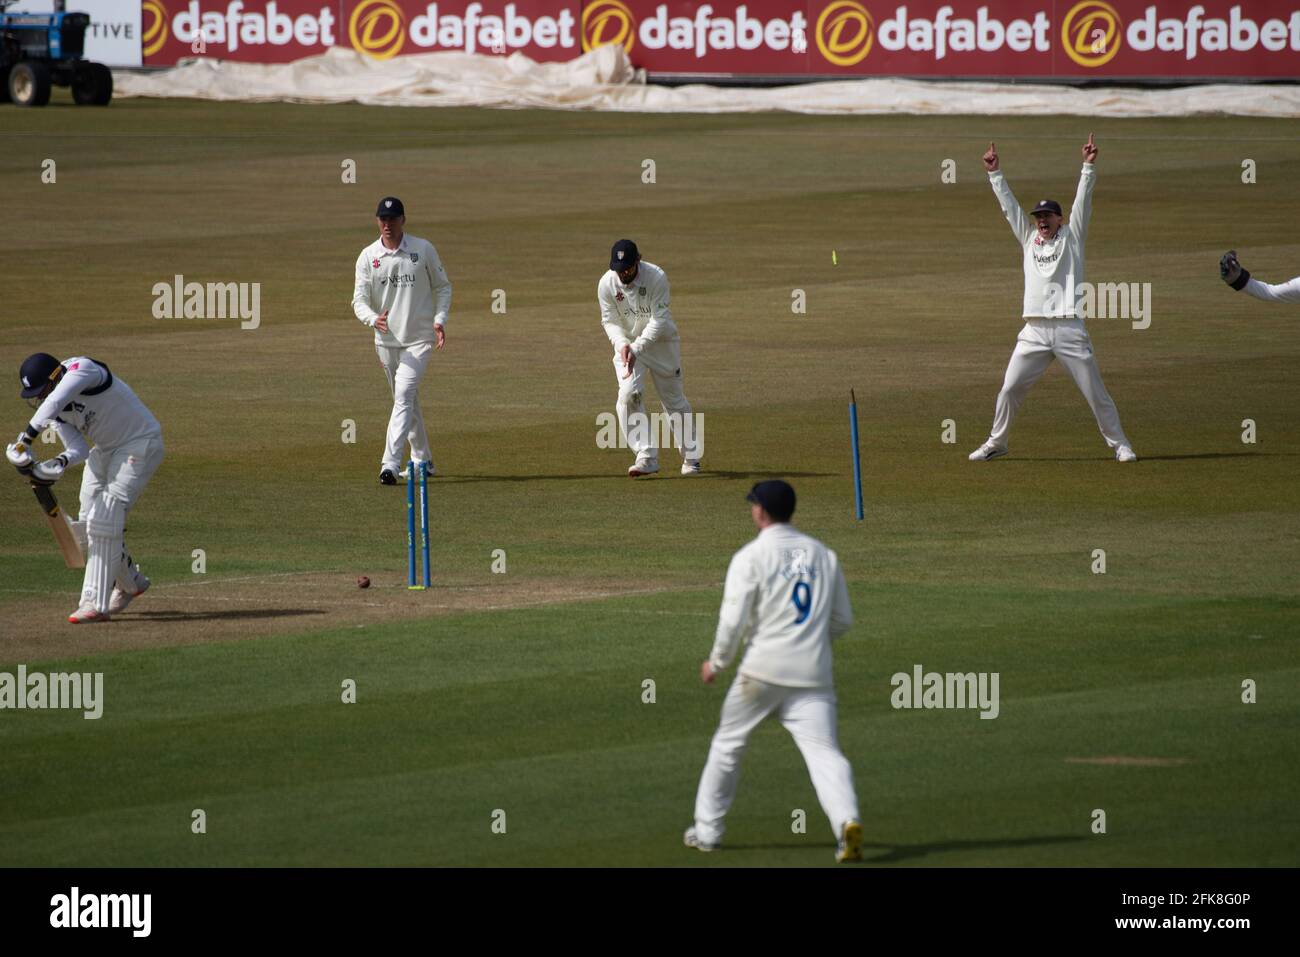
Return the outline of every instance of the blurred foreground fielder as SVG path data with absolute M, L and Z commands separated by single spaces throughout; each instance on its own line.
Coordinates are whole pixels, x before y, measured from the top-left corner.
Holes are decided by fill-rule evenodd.
M 161 426 L 128 385 L 101 362 L 81 356 L 62 361 L 41 352 L 27 358 L 20 370 L 22 397 L 37 408 L 34 417 L 7 450 L 8 461 L 38 484 L 51 485 L 70 467 L 85 461 L 80 497 L 80 520 L 72 527 L 86 543 L 86 568 L 79 608 L 68 618 L 72 624 L 100 622 L 123 610 L 149 587 L 150 581 L 132 561 L 124 545 L 125 517 L 164 458 Z M 36 463 L 29 452 L 38 435 L 52 424 L 66 450 L 55 458 Z
M 1239 264 L 1236 251 L 1228 251 L 1220 260 L 1220 276 L 1233 290 L 1244 291 L 1255 298 L 1272 302 L 1300 302 L 1300 277 L 1295 278 L 1286 283 L 1271 285 L 1252 278 L 1250 273 Z
M 719 726 L 713 738 L 698 788 L 694 825 L 685 831 L 684 844 L 707 852 L 719 847 L 725 828 L 724 819 L 735 797 L 741 759 L 750 733 L 774 712 L 803 754 L 816 794 L 838 840 L 837 861 L 861 861 L 862 832 L 851 767 L 838 746 L 836 697 L 833 685 L 831 641 L 851 628 L 852 616 L 845 579 L 835 553 L 788 523 L 795 509 L 795 491 L 782 480 L 759 482 L 747 496 L 759 535 L 735 554 L 728 569 L 720 618 L 712 654 L 701 666 L 701 679 L 708 684 L 731 663 L 743 639 L 748 638 L 748 648 L 723 704 Z
M 1023 308 L 1024 327 L 1018 337 L 995 406 L 995 416 L 990 436 L 968 459 L 981 462 L 1007 454 L 1010 426 L 1026 395 L 1056 357 L 1060 360 L 1086 399 L 1108 446 L 1115 450 L 1118 462 L 1131 462 L 1137 459 L 1121 426 L 1117 409 L 1102 381 L 1087 330 L 1077 308 L 1077 287 L 1085 281 L 1084 248 L 1090 216 L 1097 150 L 1091 133 L 1083 149 L 1083 166 L 1069 222 L 1064 221 L 1059 202 L 1042 199 L 1031 212 L 1037 225 L 1031 225 L 1004 178 L 994 143 L 983 156 L 990 182 L 1003 212 L 1023 250 L 1024 289 Z

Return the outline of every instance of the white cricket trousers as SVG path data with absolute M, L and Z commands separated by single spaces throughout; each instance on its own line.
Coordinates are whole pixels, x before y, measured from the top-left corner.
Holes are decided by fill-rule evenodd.
M 1008 434 L 1015 416 L 1029 390 L 1056 357 L 1060 360 L 1089 404 L 1105 441 L 1112 449 L 1129 443 L 1123 431 L 1115 404 L 1103 384 L 1084 322 L 1080 319 L 1029 319 L 1019 335 L 1006 371 L 1003 385 L 996 400 L 994 421 L 988 442 L 1005 451 L 1008 445 Z
M 860 820 L 850 764 L 838 746 L 836 697 L 833 687 L 804 688 L 773 685 L 741 674 L 733 681 L 722 706 L 720 724 L 712 740 L 706 764 L 700 780 L 695 807 L 695 825 L 698 838 L 707 843 L 719 843 L 725 830 L 724 819 L 734 799 L 739 777 L 740 762 L 752 731 L 773 712 L 792 736 L 805 761 L 819 801 L 838 842 L 845 822 Z
M 433 349 L 433 343 L 421 342 L 403 347 L 392 347 L 376 344 L 376 350 L 386 375 L 394 401 L 386 436 L 386 442 L 381 468 L 399 472 L 407 459 L 403 458 L 404 448 L 409 445 L 411 459 L 421 462 L 430 462 L 432 458 L 426 429 L 419 403 L 419 387 Z
M 139 587 L 136 571 L 123 540 L 126 516 L 163 460 L 165 452 L 161 435 L 133 440 L 115 448 L 92 447 L 84 467 L 80 496 L 79 521 L 73 526 L 87 553 L 86 571 L 84 576 L 81 602 L 103 612 L 107 610 L 113 584 L 133 594 Z
M 624 378 L 625 368 L 620 355 L 614 354 L 613 363 L 619 390 L 616 407 L 619 423 L 628 447 L 637 456 L 657 463 L 659 449 L 656 443 L 658 431 L 647 417 L 644 400 L 648 373 L 654 383 L 663 411 L 667 413 L 675 446 L 681 449 L 684 459 L 700 459 L 702 435 L 692 426 L 683 427 L 683 421 L 692 415 L 692 408 L 684 394 L 679 338 L 650 344 L 635 360 L 631 377 Z

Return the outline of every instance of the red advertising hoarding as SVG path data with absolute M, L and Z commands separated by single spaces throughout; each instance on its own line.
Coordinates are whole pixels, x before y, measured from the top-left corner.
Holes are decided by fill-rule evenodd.
M 580 0 L 515 0 L 508 2 L 377 0 L 183 0 L 143 0 L 142 40 L 144 65 L 160 66 L 197 56 L 246 62 L 283 63 L 319 54 L 334 46 L 356 49 L 378 60 L 404 54 L 451 51 L 495 55 L 521 52 L 536 61 L 568 60 L 580 55 Z
M 1174 0 L 913 0 L 904 4 L 879 0 L 719 0 L 709 3 L 643 0 L 521 0 L 510 3 L 435 0 L 142 0 L 144 64 L 165 65 L 193 56 L 271 63 L 292 61 L 340 45 L 376 58 L 447 50 L 503 56 L 518 51 L 537 61 L 567 60 L 604 43 L 622 44 L 633 63 L 653 74 L 1064 78 L 1300 78 L 1300 0 L 1253 0 L 1249 2 Z

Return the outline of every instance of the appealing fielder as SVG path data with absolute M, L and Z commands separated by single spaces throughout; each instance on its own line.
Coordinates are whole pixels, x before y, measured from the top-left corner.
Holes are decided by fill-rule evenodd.
M 598 283 L 598 300 L 604 329 L 615 351 L 613 362 L 619 387 L 616 409 L 621 431 L 636 460 L 627 472 L 631 478 L 659 472 L 658 450 L 653 443 L 644 401 L 648 368 L 675 440 L 683 455 L 682 475 L 700 474 L 700 437 L 689 421 L 693 411 L 683 392 L 680 338 L 670 310 L 670 285 L 662 268 L 641 259 L 635 242 L 623 238 L 612 247 L 609 267 Z
M 429 241 L 404 233 L 405 216 L 402 201 L 392 196 L 381 199 L 375 215 L 381 236 L 363 250 L 356 261 L 353 306 L 357 319 L 375 330 L 375 348 L 385 372 L 394 400 L 379 477 L 380 484 L 395 485 L 405 456 L 403 446 L 409 444 L 411 459 L 434 475 L 428 436 L 419 403 L 419 387 L 434 345 L 441 351 L 445 344 L 445 328 L 453 290 L 434 246 Z
M 1236 251 L 1229 251 L 1220 259 L 1220 276 L 1232 288 L 1239 291 L 1244 291 L 1255 298 L 1271 302 L 1300 302 L 1300 277 L 1295 278 L 1286 283 L 1271 285 L 1252 278 L 1250 273 L 1239 264 Z
M 837 861 L 860 861 L 862 835 L 851 767 L 838 746 L 836 697 L 833 684 L 831 642 L 853 625 L 845 578 L 835 552 L 788 524 L 795 508 L 795 490 L 782 480 L 759 482 L 747 496 L 759 535 L 735 554 L 728 569 L 721 612 L 712 653 L 701 665 L 701 679 L 709 684 L 732 662 L 743 639 L 749 645 L 723 704 L 719 726 L 713 738 L 697 792 L 694 825 L 685 831 L 684 844 L 708 852 L 718 847 L 724 832 L 724 820 L 736 793 L 740 763 L 749 735 L 769 715 L 776 714 L 805 759 L 815 791 L 838 841 Z
M 1015 416 L 1029 390 L 1057 357 L 1087 400 L 1107 445 L 1115 451 L 1118 462 L 1131 462 L 1137 459 L 1122 428 L 1116 406 L 1103 384 L 1083 318 L 1077 307 L 1078 288 L 1085 280 L 1084 248 L 1090 217 L 1097 151 L 1092 134 L 1083 148 L 1083 166 L 1069 221 L 1064 220 L 1059 202 L 1043 199 L 1030 211 L 1037 225 L 1031 225 L 1007 184 L 993 142 L 983 157 L 990 183 L 1005 216 L 1023 250 L 1024 289 L 1023 306 L 1024 327 L 1018 337 L 996 403 L 992 430 L 986 442 L 968 456 L 971 461 L 989 460 L 1007 454 L 1009 432 Z
M 33 481 L 49 485 L 58 480 L 71 467 L 85 461 L 80 497 L 80 517 L 73 529 L 86 546 L 86 567 L 79 607 L 69 618 L 71 624 L 101 622 L 122 611 L 151 585 L 124 547 L 125 518 L 163 459 L 164 451 L 160 424 L 128 385 L 103 363 L 83 356 L 59 361 L 51 355 L 37 352 L 21 365 L 22 397 L 37 409 L 27 426 L 7 449 L 8 461 L 21 470 L 29 470 Z M 66 450 L 55 458 L 35 463 L 29 452 L 38 435 L 52 424 Z

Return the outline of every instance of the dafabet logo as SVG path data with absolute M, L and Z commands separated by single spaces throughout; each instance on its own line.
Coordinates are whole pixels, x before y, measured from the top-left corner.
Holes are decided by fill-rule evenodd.
M 349 39 L 353 48 L 379 60 L 389 59 L 400 52 L 406 40 L 406 15 L 394 0 L 362 0 L 353 10 L 348 21 Z
M 1062 47 L 1071 60 L 1083 67 L 1094 68 L 1105 64 L 1117 54 L 1120 48 L 1121 22 L 1117 10 L 1108 3 L 1097 0 L 1083 0 L 1069 10 L 1062 21 L 1061 30 Z
M 607 44 L 622 44 L 630 54 L 636 39 L 636 21 L 629 7 L 620 0 L 596 0 L 582 6 L 582 50 L 586 52 Z
M 158 53 L 166 42 L 169 36 L 168 13 L 160 0 L 142 0 L 142 55 L 147 58 Z
M 834 0 L 823 9 L 816 22 L 815 39 L 818 49 L 827 61 L 838 66 L 852 66 L 863 60 L 871 50 L 875 34 L 874 20 L 866 8 L 855 0 Z

